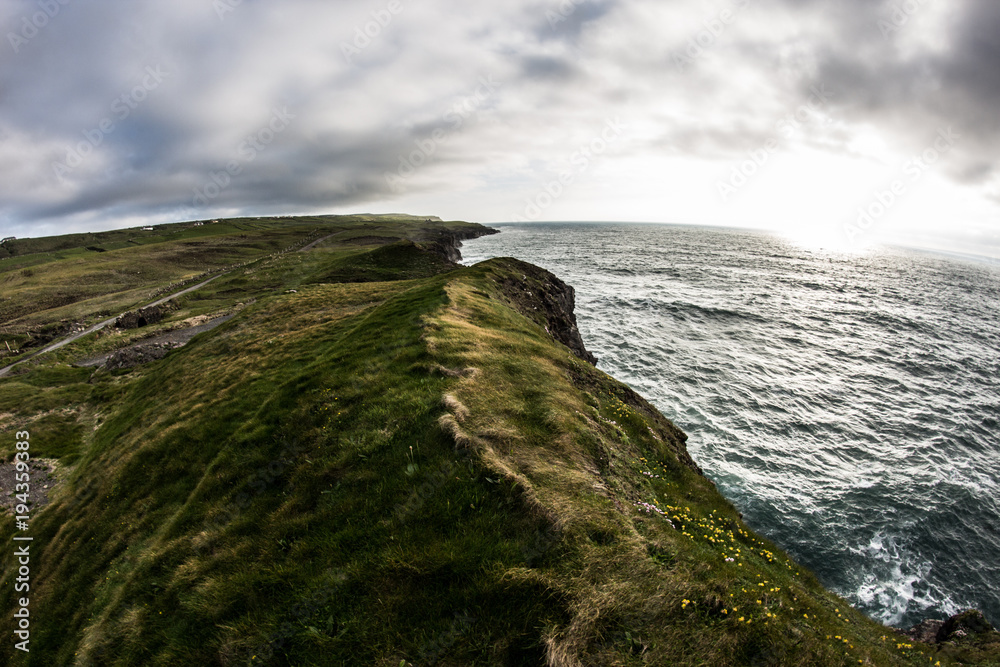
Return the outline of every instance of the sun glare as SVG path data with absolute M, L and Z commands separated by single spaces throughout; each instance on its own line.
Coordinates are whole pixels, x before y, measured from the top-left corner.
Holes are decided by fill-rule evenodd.
M 843 253 L 864 254 L 870 252 L 877 243 L 870 237 L 860 237 L 851 238 L 843 229 L 831 224 L 801 224 L 784 226 L 776 231 L 779 236 L 801 248 L 813 251 L 825 251 Z

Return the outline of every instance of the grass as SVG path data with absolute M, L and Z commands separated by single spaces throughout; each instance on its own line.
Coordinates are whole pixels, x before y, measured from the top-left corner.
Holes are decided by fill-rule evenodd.
M 954 665 L 953 655 L 995 660 L 956 646 L 935 655 L 854 611 L 774 545 L 754 534 L 687 457 L 683 433 L 631 390 L 582 361 L 513 306 L 512 287 L 528 277 L 515 260 L 495 260 L 459 270 L 426 251 L 437 234 L 460 226 L 397 219 L 397 240 L 370 242 L 372 219 L 337 223 L 359 230 L 305 252 L 265 257 L 180 300 L 167 322 L 244 304 L 233 319 L 159 361 L 120 374 L 70 368 L 65 362 L 98 346 L 82 340 L 0 382 L 5 440 L 29 423 L 33 452 L 60 458 L 67 479 L 32 521 L 32 651 L 16 655 L 11 642 L 0 643 L 0 661 L 27 665 L 769 665 Z M 0 582 L 0 607 L 13 610 L 15 566 L 7 559 Z M 0 532 L 8 543 L 14 530 L 8 519 Z
M 74 322 L 90 324 L 153 300 L 208 274 L 237 270 L 247 271 L 305 243 L 333 236 L 320 247 L 347 255 L 360 253 L 374 244 L 407 240 L 424 243 L 465 223 L 382 215 L 378 216 L 314 216 L 294 218 L 229 219 L 203 225 L 195 222 L 158 226 L 152 230 L 133 229 L 12 241 L 0 246 L 0 281 L 5 295 L 0 300 L 0 360 L 10 361 L 63 335 Z M 230 296 L 241 291 L 241 286 L 230 283 Z M 222 303 L 230 303 L 225 294 Z M 287 272 L 280 279 L 289 280 Z
M 216 234 L 206 238 L 201 226 L 152 242 L 96 253 L 79 248 L 55 252 L 37 253 L 0 262 L 0 283 L 4 285 L 5 298 L 0 304 L 0 322 L 5 333 L 24 336 L 39 329 L 42 324 L 64 321 L 87 321 L 114 314 L 154 296 L 159 289 L 191 279 L 207 271 L 217 270 L 276 251 L 307 239 L 315 228 L 282 226 L 250 236 L 230 225 L 214 225 Z M 26 261 L 33 262 L 29 268 L 21 268 Z M 14 341 L 22 345 L 23 338 Z

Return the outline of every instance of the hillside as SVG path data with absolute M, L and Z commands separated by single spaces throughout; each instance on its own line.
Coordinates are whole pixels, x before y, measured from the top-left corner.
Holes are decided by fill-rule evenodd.
M 35 482 L 51 471 L 24 532 L 6 514 L 0 538 L 30 535 L 30 654 L 0 642 L 0 663 L 14 665 L 897 665 L 1000 664 L 996 632 L 925 646 L 862 616 L 747 525 L 688 456 L 683 433 L 635 392 L 597 369 L 574 324 L 572 290 L 549 273 L 514 259 L 497 259 L 466 268 L 453 264 L 459 240 L 488 232 L 483 226 L 401 216 L 327 216 L 176 224 L 146 238 L 127 233 L 26 241 L 0 263 L 5 289 L 0 332 L 12 347 L 3 364 L 19 361 L 0 382 L 0 454 L 12 469 L 17 431 L 29 431 Z M 44 343 L 214 276 L 212 283 L 166 303 L 156 321 L 131 330 L 111 326 L 55 351 L 31 357 Z M 3 636 L 13 638 L 18 564 L 10 545 L 0 578 Z M 107 356 L 126 348 L 148 353 L 148 339 L 210 323 L 215 326 L 158 355 Z

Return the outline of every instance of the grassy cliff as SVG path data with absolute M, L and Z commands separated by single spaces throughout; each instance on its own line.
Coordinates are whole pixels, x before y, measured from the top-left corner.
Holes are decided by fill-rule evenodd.
M 0 643 L 0 663 L 16 665 L 903 665 L 952 664 L 953 657 L 989 664 L 989 650 L 918 645 L 854 611 L 774 545 L 752 532 L 688 456 L 681 431 L 634 392 L 590 364 L 572 320 L 572 290 L 539 268 L 508 258 L 462 268 L 450 262 L 456 239 L 482 233 L 478 226 L 423 219 L 358 217 L 244 221 L 175 228 L 179 238 L 127 245 L 116 236 L 102 253 L 40 241 L 0 264 L 11 314 L 0 331 L 22 345 L 47 326 L 99 319 L 208 272 L 220 278 L 177 300 L 157 331 L 225 313 L 234 317 L 159 360 L 122 371 L 73 367 L 70 362 L 132 343 L 150 332 L 106 330 L 17 366 L 0 383 L 0 456 L 12 460 L 16 430 L 30 430 L 32 455 L 56 462 L 58 483 L 31 519 L 31 653 L 15 651 L 13 638 Z M 3 636 L 12 638 L 17 566 L 10 546 L 0 580 Z M 103 274 L 52 301 L 54 276 Z M 114 282 L 112 268 L 149 266 L 156 279 Z M 0 531 L 5 544 L 19 533 L 7 515 Z

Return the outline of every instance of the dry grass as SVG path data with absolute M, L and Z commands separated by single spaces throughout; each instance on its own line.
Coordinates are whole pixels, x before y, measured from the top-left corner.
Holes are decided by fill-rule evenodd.
M 690 463 L 680 430 L 627 388 L 585 363 L 508 305 L 497 289 L 518 268 L 499 260 L 441 275 L 434 261 L 426 262 L 429 278 L 325 284 L 315 278 L 340 274 L 351 260 L 370 278 L 394 272 L 383 252 L 357 257 L 322 248 L 274 260 L 179 305 L 177 320 L 247 303 L 235 318 L 158 362 L 123 374 L 81 372 L 48 359 L 0 383 L 0 396 L 18 408 L 6 424 L 43 413 L 79 438 L 66 483 L 31 525 L 41 550 L 32 595 L 32 664 L 203 665 L 574 665 L 926 665 L 919 649 L 897 649 L 890 630 L 865 619 L 742 523 L 736 511 Z M 0 575 L 0 601 L 12 609 L 12 568 Z M 419 248 L 399 246 L 408 255 L 407 276 L 422 267 Z M 58 411 L 68 405 L 86 406 L 73 421 Z M 13 660 L 10 643 L 0 645 L 0 660 Z
M 720 612 L 743 601 L 740 583 L 758 576 L 797 594 L 773 603 L 786 622 L 791 621 L 789 605 L 808 604 L 810 609 L 848 605 L 820 588 L 811 577 L 799 578 L 787 557 L 743 527 L 738 515 L 689 461 L 680 431 L 627 389 L 579 361 L 563 347 L 553 345 L 541 329 L 503 306 L 500 295 L 490 295 L 493 282 L 485 269 L 447 284 L 448 303 L 425 325 L 425 336 L 440 368 L 475 367 L 480 372 L 466 377 L 446 373 L 457 380 L 442 402 L 449 411 L 439 423 L 457 443 L 472 446 L 483 467 L 519 489 L 525 510 L 545 521 L 550 538 L 543 539 L 531 569 L 507 572 L 508 577 L 528 572 L 567 601 L 568 621 L 547 627 L 543 637 L 546 665 L 704 664 L 735 665 L 759 659 L 779 664 L 908 664 L 903 654 L 893 654 L 877 636 L 892 632 L 860 617 L 855 627 L 840 625 L 829 633 L 853 637 L 857 658 L 841 654 L 825 639 L 829 621 L 816 617 L 815 625 L 788 634 L 778 620 L 762 616 L 757 627 Z M 717 551 L 637 511 L 637 502 L 682 503 L 701 515 L 738 527 L 742 547 L 780 555 L 744 564 L 745 571 L 723 561 Z M 662 481 L 654 482 L 638 473 L 644 468 L 658 470 Z M 705 610 L 693 615 L 687 608 Z

